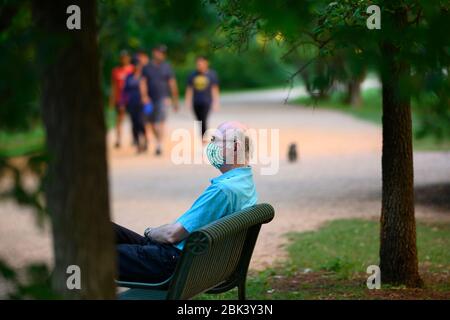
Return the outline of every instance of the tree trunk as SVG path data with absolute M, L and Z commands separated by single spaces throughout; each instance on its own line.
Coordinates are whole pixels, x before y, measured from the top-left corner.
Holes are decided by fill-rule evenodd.
M 105 138 L 106 134 L 101 94 L 96 22 L 96 2 L 91 0 L 74 1 L 62 0 L 55 1 L 45 0 L 35 0 L 33 4 L 33 14 L 39 34 L 38 49 L 41 69 L 42 91 L 42 113 L 47 135 L 47 147 L 50 156 L 46 189 L 46 204 L 52 220 L 55 266 L 53 277 L 53 287 L 63 298 L 108 299 L 116 298 L 114 281 L 116 265 L 112 230 L 109 215 L 109 205 L 108 182 Z M 67 6 L 77 4 L 81 9 L 81 30 L 67 30 L 66 19 L 70 16 L 66 12 Z M 66 283 L 69 276 L 66 272 L 69 265 L 78 265 L 81 271 L 81 290 L 69 290 Z
M 358 78 L 354 79 L 352 79 L 348 81 L 347 86 L 347 93 L 346 97 L 345 102 L 353 107 L 360 107 L 362 104 L 361 90 L 361 86 L 362 80 Z
M 402 284 L 412 287 L 420 286 L 422 283 L 419 275 L 416 245 L 416 229 L 414 213 L 414 190 L 412 140 L 412 127 L 410 101 L 410 93 L 405 86 L 410 76 L 410 67 L 398 58 L 399 49 L 393 43 L 383 43 L 381 47 L 384 63 L 382 75 L 383 130 L 382 165 L 382 204 L 380 242 L 380 259 L 381 279 L 383 283 Z M 406 13 L 401 13 L 396 16 L 396 21 L 400 25 L 406 21 Z

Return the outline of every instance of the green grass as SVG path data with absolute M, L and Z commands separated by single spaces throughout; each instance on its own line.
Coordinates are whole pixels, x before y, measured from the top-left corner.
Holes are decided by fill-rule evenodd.
M 230 94 L 234 94 L 250 92 L 260 92 L 270 90 L 286 90 L 286 92 L 289 88 L 289 85 L 286 83 L 280 83 L 282 84 L 277 84 L 259 87 L 247 88 L 225 88 L 221 89 L 221 93 Z M 294 89 L 299 86 L 302 85 L 302 81 L 298 80 L 295 80 L 293 84 Z
M 8 158 L 21 156 L 36 152 L 37 151 L 43 150 L 45 143 L 45 131 L 41 125 L 36 125 L 34 128 L 28 131 L 18 132 L 10 132 L 0 131 L 0 157 Z M 115 125 L 115 111 L 107 109 L 105 111 L 105 119 L 107 128 L 113 128 Z
M 370 265 L 378 265 L 378 244 L 377 223 L 370 221 L 341 220 L 332 222 L 318 232 L 309 232 L 297 234 L 290 234 L 289 237 L 293 244 L 288 249 L 291 259 L 292 266 L 302 266 L 316 271 L 321 270 L 334 272 L 339 278 L 349 278 L 352 274 L 363 271 Z M 295 254 L 299 252 L 303 253 L 301 255 Z
M 379 223 L 375 221 L 355 220 L 336 220 L 328 224 L 319 231 L 308 232 L 297 234 L 290 234 L 289 237 L 292 243 L 288 250 L 291 258 L 291 263 L 295 266 L 302 266 L 316 270 L 332 271 L 341 278 L 350 278 L 357 273 L 364 271 L 368 265 L 378 265 L 379 237 Z M 450 268 L 450 250 L 444 250 L 450 247 L 450 224 L 441 224 L 431 225 L 419 223 L 417 227 L 417 244 L 420 262 L 432 262 L 433 270 L 438 271 L 445 267 Z M 298 252 L 303 253 L 298 256 Z
M 352 220 L 338 220 L 327 223 L 317 231 L 298 233 L 290 233 L 288 237 L 290 242 L 288 249 L 289 257 L 288 261 L 279 266 L 259 272 L 250 273 L 247 283 L 247 291 L 249 299 L 353 299 L 432 298 L 443 298 L 450 299 L 450 244 L 450 223 L 431 224 L 418 223 L 417 230 L 417 242 L 421 273 L 425 281 L 425 289 L 414 289 L 398 288 L 382 284 L 382 290 L 367 290 L 365 282 L 367 278 L 366 269 L 369 265 L 378 265 L 379 235 L 379 223 L 375 221 L 351 219 Z M 238 293 L 234 290 L 220 295 L 201 295 L 198 299 L 236 299 Z
M 343 103 L 343 92 L 335 92 L 326 100 L 316 100 L 308 96 L 300 97 L 292 103 L 307 106 L 331 109 L 345 112 L 357 118 L 377 124 L 381 126 L 382 120 L 382 106 L 381 89 L 377 88 L 372 88 L 362 91 L 362 107 L 352 107 L 347 104 Z M 415 150 L 440 151 L 450 151 L 450 138 L 440 141 L 432 137 L 427 136 L 420 139 L 414 136 L 413 142 Z M 416 104 L 413 100 L 412 106 L 413 112 L 413 129 L 418 128 L 419 120 L 413 109 L 417 108 Z
M 358 118 L 372 122 L 377 124 L 381 124 L 382 111 L 381 90 L 376 88 L 373 88 L 362 91 L 362 107 L 352 107 L 347 104 L 343 103 L 343 92 L 333 92 L 328 100 L 316 100 L 308 96 L 301 96 L 292 103 L 315 107 L 320 107 L 342 111 L 344 111 Z
M 32 153 L 43 149 L 45 137 L 45 133 L 42 126 L 38 126 L 33 129 L 29 131 L 25 132 L 19 132 L 13 133 L 0 131 L 0 157 L 15 157 L 24 155 Z
M 436 138 L 427 136 L 419 139 L 418 138 L 414 138 L 413 142 L 415 150 L 430 151 L 450 151 L 450 138 L 448 138 L 442 141 L 436 140 Z

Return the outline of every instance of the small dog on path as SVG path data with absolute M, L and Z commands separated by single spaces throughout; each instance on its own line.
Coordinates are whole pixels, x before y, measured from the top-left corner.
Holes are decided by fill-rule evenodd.
M 289 146 L 288 154 L 288 158 L 289 162 L 296 162 L 298 157 L 297 148 L 295 143 L 291 143 Z

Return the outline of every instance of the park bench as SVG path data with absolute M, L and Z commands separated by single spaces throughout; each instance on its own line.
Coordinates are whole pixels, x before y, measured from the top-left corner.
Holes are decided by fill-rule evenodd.
M 245 300 L 245 285 L 248 268 L 256 241 L 262 224 L 270 222 L 274 216 L 274 208 L 268 204 L 258 204 L 222 218 L 190 234 L 187 239 L 174 273 L 169 279 L 160 283 L 146 283 L 117 281 L 118 287 L 125 287 L 129 289 L 119 294 L 119 299 L 144 300 L 148 299 L 155 300 L 172 300 L 189 299 L 201 293 L 219 294 L 238 287 L 238 296 L 240 300 Z

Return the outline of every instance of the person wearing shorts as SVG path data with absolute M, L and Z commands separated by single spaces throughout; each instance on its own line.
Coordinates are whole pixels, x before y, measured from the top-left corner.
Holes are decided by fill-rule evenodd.
M 155 155 L 161 155 L 162 151 L 162 143 L 166 118 L 166 113 L 165 106 L 168 96 L 172 97 L 174 111 L 178 111 L 178 88 L 174 74 L 170 64 L 165 61 L 167 49 L 165 45 L 159 45 L 152 50 L 152 60 L 143 68 L 143 75 L 146 80 L 147 86 L 147 91 L 153 105 L 153 109 L 151 114 L 147 118 L 150 128 L 149 132 L 153 132 L 156 142 Z
M 157 124 L 165 121 L 167 117 L 166 113 L 164 100 L 158 100 L 153 102 L 152 106 L 153 106 L 152 112 L 148 115 L 146 117 L 147 122 L 151 124 Z
M 196 60 L 196 70 L 189 75 L 187 83 L 186 96 L 186 104 L 188 109 L 193 109 L 196 119 L 201 122 L 202 137 L 205 138 L 204 135 L 208 127 L 207 122 L 211 107 L 215 110 L 219 110 L 219 89 L 218 78 L 215 71 L 209 69 L 209 64 L 207 58 L 200 55 Z

